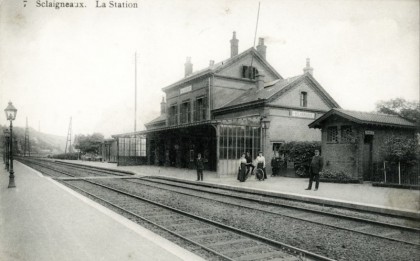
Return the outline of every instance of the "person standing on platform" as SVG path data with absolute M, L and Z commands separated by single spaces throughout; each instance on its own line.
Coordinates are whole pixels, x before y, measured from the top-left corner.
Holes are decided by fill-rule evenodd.
M 259 168 L 263 170 L 264 175 L 262 180 L 268 179 L 267 178 L 266 171 L 266 166 L 265 157 L 263 155 L 262 151 L 259 151 L 259 157 L 258 155 L 256 159 L 257 167 L 258 168 Z
M 323 159 L 320 155 L 320 151 L 319 150 L 315 150 L 315 156 L 312 158 L 309 170 L 310 172 L 310 176 L 308 188 L 305 189 L 307 190 L 311 190 L 313 181 L 314 179 L 316 183 L 315 186 L 315 191 L 317 191 L 319 187 L 319 173 L 322 171 L 323 167 Z
M 240 182 L 244 182 L 246 179 L 246 173 L 247 165 L 247 161 L 245 157 L 245 153 L 242 153 L 241 157 L 239 161 L 238 179 Z
M 253 170 L 254 172 L 255 167 L 252 163 L 252 158 L 249 152 L 246 152 L 246 156 L 245 156 L 247 164 L 246 166 L 247 170 L 247 171 L 246 175 L 247 177 L 251 170 L 251 175 L 253 175 Z
M 197 175 L 197 181 L 203 181 L 203 174 L 204 164 L 204 160 L 205 159 L 201 158 L 201 153 L 198 153 L 196 161 Z

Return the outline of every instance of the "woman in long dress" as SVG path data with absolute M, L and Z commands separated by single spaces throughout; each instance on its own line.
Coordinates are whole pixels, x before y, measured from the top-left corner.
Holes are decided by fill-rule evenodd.
M 240 182 L 244 182 L 246 179 L 246 166 L 247 162 L 245 157 L 245 153 L 243 153 L 239 161 L 239 166 L 238 179 Z
M 264 170 L 263 171 L 263 177 L 260 179 L 258 180 L 263 180 L 267 179 L 266 172 L 265 166 L 266 168 L 265 158 L 262 153 L 262 151 L 260 151 L 259 153 L 259 157 L 258 155 L 256 159 L 257 166 L 257 170 L 260 169 Z

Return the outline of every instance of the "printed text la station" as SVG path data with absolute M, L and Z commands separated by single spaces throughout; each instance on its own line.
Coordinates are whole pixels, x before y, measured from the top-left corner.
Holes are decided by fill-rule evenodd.
M 37 0 L 36 3 L 36 7 L 47 8 L 53 8 L 59 10 L 57 9 L 64 8 L 83 8 L 88 7 L 86 3 L 82 2 L 64 1 L 47 1 Z M 95 1 L 95 8 L 118 8 L 116 9 L 123 8 L 138 8 L 138 6 L 137 2 L 121 1 L 107 1 L 109 2 L 101 1 Z

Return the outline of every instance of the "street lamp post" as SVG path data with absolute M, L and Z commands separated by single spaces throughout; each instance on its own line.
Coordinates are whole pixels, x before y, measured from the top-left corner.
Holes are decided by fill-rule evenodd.
M 3 161 L 5 165 L 6 163 L 6 138 L 4 134 L 3 135 L 3 148 L 2 152 L 3 150 L 3 155 L 2 155 L 3 157 Z M 3 132 L 5 130 L 4 128 Z
M 9 170 L 9 136 L 10 134 L 8 129 L 4 129 L 4 148 L 5 164 L 5 168 L 8 172 Z
M 260 118 L 261 126 L 261 146 L 260 150 L 264 153 L 265 153 L 265 145 L 267 132 L 267 128 L 268 130 L 270 126 L 270 120 L 267 119 L 267 116 L 263 116 Z
M 8 188 L 12 188 L 16 187 L 14 180 L 13 161 L 13 127 L 12 122 L 16 117 L 17 109 L 13 106 L 12 102 L 9 102 L 8 105 L 4 111 L 5 111 L 6 117 L 10 122 L 10 141 L 9 139 L 10 148 L 9 146 L 10 159 L 9 174 L 10 172 L 9 179 L 9 183 Z

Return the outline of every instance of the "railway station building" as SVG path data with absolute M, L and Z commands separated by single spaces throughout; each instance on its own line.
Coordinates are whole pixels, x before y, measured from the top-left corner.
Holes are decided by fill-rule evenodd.
M 208 67 L 194 72 L 191 58 L 187 57 L 185 64 L 185 77 L 162 89 L 166 97 L 161 100 L 161 114 L 146 124 L 146 130 L 136 132 L 112 135 L 117 143 L 117 161 L 119 165 L 137 165 L 144 164 L 185 168 L 194 168 L 194 162 L 199 152 L 206 159 L 206 170 L 216 171 L 220 175 L 236 175 L 238 167 L 238 160 L 243 152 L 249 152 L 254 159 L 261 150 L 266 158 L 268 175 L 272 169 L 267 166 L 282 143 L 290 141 L 321 141 L 321 130 L 308 128 L 309 124 L 331 109 L 340 107 L 313 76 L 313 69 L 308 58 L 302 75 L 284 79 L 266 60 L 267 48 L 262 37 L 257 46 L 238 53 L 238 40 L 234 31 L 230 44 L 231 57 L 218 63 L 211 60 Z

